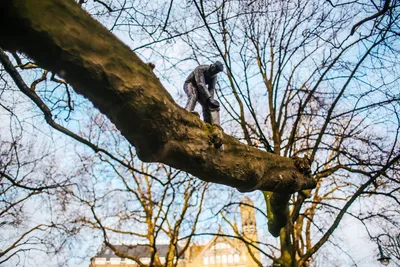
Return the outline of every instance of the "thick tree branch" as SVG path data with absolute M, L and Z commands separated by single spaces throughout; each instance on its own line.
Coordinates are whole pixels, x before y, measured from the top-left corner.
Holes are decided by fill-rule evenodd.
M 149 162 L 161 162 L 190 173 L 204 180 L 232 186 L 242 191 L 249 191 L 258 189 L 286 193 L 314 187 L 316 183 L 309 174 L 309 170 L 300 169 L 294 160 L 269 153 L 245 145 L 230 136 L 223 133 L 224 151 L 215 148 L 212 139 L 217 134 L 221 134 L 219 128 L 206 124 L 177 105 L 152 72 L 130 49 L 80 8 L 74 1 L 56 0 L 6 0 L 0 2 L 0 46 L 9 51 L 20 51 L 32 58 L 40 65 L 66 79 L 76 91 L 86 97 L 103 113 L 111 120 L 132 145 L 136 147 L 140 159 Z

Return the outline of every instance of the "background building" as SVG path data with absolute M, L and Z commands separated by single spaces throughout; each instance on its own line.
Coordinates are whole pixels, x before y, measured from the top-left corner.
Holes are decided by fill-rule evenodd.
M 92 258 L 91 262 L 90 267 L 99 267 L 97 266 L 106 267 L 112 266 L 115 267 L 120 266 L 129 267 L 138 266 L 134 260 L 127 258 L 123 258 L 116 256 L 110 248 L 103 246 L 100 251 L 96 256 Z M 151 262 L 150 258 L 151 252 L 150 248 L 146 245 L 130 245 L 132 246 L 124 245 L 115 245 L 116 249 L 125 254 L 139 259 L 143 264 L 147 265 Z M 165 260 L 168 250 L 169 244 L 165 244 L 163 245 L 157 245 L 156 248 L 162 264 L 164 264 Z M 181 257 L 178 262 L 178 266 L 183 266 L 184 257 Z
M 240 206 L 241 224 L 241 231 L 234 230 L 241 233 L 240 238 L 228 236 L 221 231 L 216 235 L 205 245 L 194 245 L 189 247 L 183 257 L 177 259 L 177 265 L 183 267 L 198 267 L 205 266 L 220 267 L 224 266 L 247 267 L 252 267 L 259 266 L 257 262 L 260 262 L 260 253 L 257 248 L 258 246 L 258 237 L 256 223 L 256 216 L 252 200 L 246 196 L 242 201 Z M 123 266 L 128 267 L 139 266 L 131 259 L 117 257 L 110 248 L 104 246 L 101 250 L 91 261 L 90 267 L 96 267 Z M 148 246 L 144 245 L 136 245 L 130 246 L 120 245 L 122 246 L 114 246 L 126 254 L 137 258 L 145 265 L 150 263 L 150 250 Z M 168 249 L 168 245 L 157 245 L 156 248 L 159 255 L 161 263 L 165 263 L 165 260 Z

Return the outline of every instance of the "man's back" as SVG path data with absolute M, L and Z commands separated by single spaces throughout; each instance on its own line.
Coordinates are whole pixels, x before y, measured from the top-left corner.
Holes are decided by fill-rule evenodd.
M 201 75 L 203 79 L 204 77 L 204 82 L 208 82 L 205 80 L 208 80 L 206 76 L 207 72 L 209 69 L 209 65 L 201 65 L 197 67 L 196 67 L 194 71 L 191 72 L 187 78 L 186 77 L 185 83 L 189 83 L 189 82 L 193 83 L 197 83 L 199 81 L 197 80 L 196 82 L 196 76 L 200 78 L 201 79 L 200 77 Z

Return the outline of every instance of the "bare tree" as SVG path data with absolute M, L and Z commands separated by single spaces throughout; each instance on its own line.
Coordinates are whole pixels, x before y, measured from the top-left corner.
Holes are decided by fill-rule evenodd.
M 399 28 L 398 21 L 398 5 L 395 1 L 390 7 L 390 13 L 381 18 L 379 25 L 366 23 L 359 28 L 357 37 L 352 36 L 351 28 L 362 17 L 369 17 L 370 9 L 365 9 L 365 5 L 353 2 L 332 5 L 325 1 L 194 1 L 188 12 L 199 19 L 192 23 L 202 23 L 206 28 L 184 39 L 197 57 L 204 58 L 223 57 L 227 68 L 227 79 L 220 83 L 221 88 L 219 96 L 226 110 L 226 115 L 236 136 L 248 144 L 288 157 L 307 156 L 314 165 L 314 176 L 318 182 L 315 190 L 306 190 L 294 194 L 264 192 L 268 210 L 269 230 L 271 234 L 280 238 L 280 248 L 268 254 L 274 263 L 283 266 L 309 266 L 311 258 L 330 238 L 346 214 L 358 219 L 363 226 L 375 214 L 391 213 L 390 199 L 398 199 L 399 127 L 399 96 L 397 88 L 399 84 L 397 49 Z M 367 204 L 377 200 L 376 195 L 388 197 L 382 210 Z M 351 212 L 351 205 L 359 198 L 366 204 L 362 212 L 355 213 Z M 364 201 L 367 196 L 376 200 Z
M 151 165 L 138 162 L 134 149 L 122 137 L 111 123 L 105 117 L 82 104 L 71 94 L 66 94 L 65 102 L 56 91 L 61 86 L 61 92 L 69 92 L 69 87 L 64 81 L 22 58 L 17 53 L 13 55 L 18 66 L 14 65 L 6 54 L 2 54 L 2 62 L 20 92 L 13 90 L 18 95 L 25 94 L 40 111 L 51 128 L 75 141 L 76 150 L 74 162 L 66 162 L 69 173 L 64 177 L 60 173 L 60 179 L 65 179 L 64 183 L 55 183 L 53 177 L 57 172 L 55 162 L 47 161 L 46 157 L 57 157 L 51 153 L 45 157 L 33 159 L 33 149 L 21 152 L 15 148 L 16 144 L 22 147 L 26 143 L 22 141 L 10 141 L 10 148 L 4 143 L 1 166 L 5 169 L 0 176 L 11 184 L 2 194 L 6 203 L 2 223 L 15 226 L 15 224 L 7 221 L 9 216 L 15 217 L 29 225 L 35 218 L 25 219 L 30 212 L 20 208 L 18 214 L 8 213 L 34 196 L 39 194 L 48 196 L 48 200 L 43 201 L 52 208 L 44 215 L 52 217 L 49 224 L 41 223 L 19 234 L 15 240 L 5 235 L 3 242 L 14 242 L 4 249 L 1 255 L 3 262 L 12 262 L 12 256 L 19 256 L 22 262 L 28 258 L 18 255 L 28 250 L 43 250 L 48 247 L 45 251 L 48 255 L 61 254 L 59 262 L 63 264 L 74 263 L 65 253 L 74 253 L 77 258 L 74 248 L 87 233 L 87 229 L 93 229 L 90 233 L 93 237 L 102 233 L 104 243 L 115 251 L 116 255 L 132 259 L 142 266 L 160 266 L 164 264 L 157 250 L 157 244 L 168 241 L 169 245 L 166 262 L 169 267 L 177 264 L 176 258 L 181 258 L 191 243 L 203 205 L 207 184 L 187 174 L 163 165 Z M 135 240 L 146 244 L 149 248 L 152 259 L 149 263 L 141 263 L 142 259 L 127 254 L 116 245 Z M 79 135 L 62 126 L 52 114 L 56 113 L 60 117 L 65 116 L 66 122 L 73 123 L 76 119 L 75 112 L 85 112 L 89 115 L 86 119 L 79 119 L 80 126 Z M 50 177 L 35 177 L 36 173 L 33 168 L 30 172 L 19 170 L 30 166 L 37 168 L 49 168 L 45 173 Z M 11 121 L 15 112 L 6 106 L 7 99 L 1 103 Z M 29 87 L 25 81 L 35 72 L 39 74 L 39 78 L 34 80 Z M 7 196 L 24 195 L 24 191 L 28 191 L 28 195 L 12 201 Z M 9 171 L 24 174 L 21 179 L 14 179 Z M 32 160 L 27 163 L 22 163 L 20 153 Z M 5 75 L 5 79 L 12 92 L 13 85 Z M 36 231 L 42 234 L 27 238 L 31 233 Z M 42 84 L 48 82 L 48 75 L 51 83 L 43 88 Z M 59 100 L 52 98 L 52 94 L 56 94 Z M 23 70 L 20 75 L 16 67 Z M 109 202 L 113 207 L 106 207 Z M 29 203 L 34 206 L 35 200 Z M 11 236 L 15 231 L 9 231 Z M 67 235 L 64 241 L 62 235 Z M 74 243 L 71 248 L 65 248 Z M 118 186 L 111 185 L 118 182 Z M 28 186 L 32 183 L 36 186 Z M 132 227 L 138 230 L 132 231 Z
M 56 16 L 60 19 L 67 19 L 69 14 L 77 12 L 85 22 L 85 27 L 80 23 L 72 26 L 74 19 L 62 25 L 69 25 L 73 28 L 81 26 L 81 30 L 86 32 L 79 33 L 75 41 L 70 37 L 61 39 L 65 41 L 70 40 L 73 46 L 80 44 L 79 53 L 73 57 L 85 54 L 81 34 L 94 37 L 89 31 L 99 31 L 103 34 L 94 45 L 95 40 L 90 40 L 90 47 L 86 46 L 92 53 L 94 49 L 101 54 L 101 51 L 112 51 L 121 55 L 112 55 L 107 52 L 107 56 L 114 71 L 112 75 L 122 75 L 117 79 L 111 78 L 106 81 L 102 78 L 105 72 L 99 76 L 98 64 L 93 61 L 93 74 L 84 75 L 88 79 L 83 81 L 80 71 L 87 71 L 88 67 L 68 65 L 82 62 L 78 60 L 63 63 L 60 49 L 58 53 L 47 55 L 41 59 L 28 51 L 24 51 L 37 60 L 44 67 L 50 69 L 64 77 L 73 85 L 75 90 L 90 98 L 93 103 L 114 122 L 124 135 L 136 148 L 141 159 L 147 161 L 156 161 L 165 163 L 193 174 L 205 180 L 234 186 L 244 191 L 249 191 L 261 188 L 279 191 L 296 191 L 315 186 L 314 180 L 310 178 L 307 166 L 302 167 L 301 160 L 294 160 L 278 156 L 245 146 L 235 139 L 223 134 L 219 128 L 207 126 L 175 104 L 171 97 L 163 88 L 159 81 L 148 67 L 133 53 L 102 26 L 93 20 L 72 2 L 50 2 L 61 12 Z M 22 10 L 10 2 L 6 2 L 3 9 L 5 13 L 2 17 L 4 22 L 25 27 L 33 24 L 24 22 L 18 23 L 11 22 L 18 19 L 17 13 Z M 0 43 L 5 48 L 11 50 L 20 50 L 24 48 L 17 45 L 19 38 L 1 38 L 10 42 Z M 216 149 L 216 136 L 221 136 L 225 146 L 224 157 L 217 156 L 220 151 Z M 126 85 L 121 86 L 113 83 L 126 79 Z M 111 43 L 119 46 L 110 50 L 105 47 Z M 38 42 L 36 48 L 45 47 L 49 51 L 50 42 L 39 47 Z M 138 105 L 123 105 L 127 99 Z M 39 17 L 46 18 L 39 14 L 33 21 L 38 22 Z M 47 40 L 37 35 L 38 41 Z M 141 127 L 132 127 L 133 121 Z M 50 8 L 49 1 L 43 8 Z M 57 28 L 53 21 L 54 29 L 56 34 Z M 127 61 L 117 63 L 116 59 Z M 252 158 L 251 163 L 244 158 Z M 64 30 L 60 33 L 71 34 Z M 250 152 L 249 157 L 242 157 Z M 51 16 L 45 19 L 53 20 Z M 5 36 L 14 31 L 8 31 Z M 111 39 L 105 43 L 105 38 Z M 120 72 L 114 68 L 121 68 Z M 32 52 L 39 51 L 33 48 Z M 108 102 L 103 102 L 106 97 Z M 50 25 L 47 21 L 44 25 Z M 117 107 L 123 107 L 120 111 Z M 238 164 L 242 167 L 237 168 Z
M 186 251 L 191 244 L 192 238 L 197 231 L 197 224 L 204 205 L 203 203 L 207 188 L 207 184 L 181 172 L 162 165 L 157 166 L 141 163 L 142 174 L 131 172 L 125 168 L 99 162 L 103 167 L 85 166 L 84 174 L 96 178 L 95 182 L 86 186 L 79 191 L 68 191 L 69 201 L 75 202 L 88 212 L 77 213 L 73 209 L 70 214 L 64 215 L 66 223 L 71 227 L 88 228 L 95 230 L 92 235 L 102 235 L 104 244 L 108 247 L 119 257 L 133 260 L 138 266 L 175 266 L 179 263 L 176 259 L 183 258 Z M 132 240 L 148 248 L 149 252 L 145 259 L 128 252 Z M 168 250 L 165 256 L 158 249 L 160 244 L 168 244 Z M 100 177 L 107 172 L 107 180 Z
M 387 234 L 386 237 L 386 241 L 383 242 L 382 245 L 384 249 L 388 254 L 390 256 L 395 260 L 398 262 L 400 261 L 400 235 L 395 233 L 391 234 Z
M 164 1 L 159 9 L 147 1 L 138 7 L 129 1 L 78 1 L 110 30 L 129 32 L 134 50 L 144 57 L 159 55 L 175 71 L 182 62 L 195 64 L 223 57 L 228 76 L 220 82 L 219 98 L 224 107 L 224 129 L 236 138 L 223 134 L 225 152 L 217 151 L 213 140 L 222 133 L 181 110 L 163 89 L 151 70 L 104 29 L 86 16 L 71 2 L 43 1 L 28 14 L 18 7 L 33 4 L 29 1 L 2 1 L 1 8 L 2 47 L 11 51 L 19 50 L 34 58 L 35 62 L 18 62 L 19 54 L 13 54 L 18 67 L 26 68 L 39 65 L 63 77 L 107 115 L 138 152 L 142 160 L 163 162 L 196 175 L 205 180 L 230 185 L 243 191 L 264 189 L 270 233 L 280 238 L 280 247 L 268 246 L 263 252 L 271 261 L 282 266 L 309 266 L 321 248 L 329 243 L 342 219 L 349 215 L 366 225 L 373 218 L 387 220 L 390 212 L 387 199 L 396 207 L 398 196 L 399 129 L 398 58 L 398 1 L 384 1 L 379 5 L 373 2 L 295 1 Z M 115 174 L 122 182 L 137 176 L 146 183 L 147 171 L 134 168 L 131 159 L 125 160 L 120 155 L 130 155 L 124 152 L 111 153 L 99 144 L 95 130 L 83 138 L 57 123 L 53 111 L 65 109 L 58 115 L 67 116 L 75 105 L 67 84 L 46 70 L 41 70 L 44 83 L 48 76 L 63 87 L 63 94 L 52 95 L 56 109 L 42 109 L 45 97 L 35 94 L 35 86 L 23 86 L 12 67 L 3 62 L 18 88 L 38 105 L 50 125 L 91 148 L 115 167 Z M 105 212 L 95 205 L 110 198 L 104 191 L 98 200 L 93 186 L 85 189 L 92 194 L 84 197 L 73 191 L 64 192 L 91 210 L 90 219 L 81 216 L 76 221 L 101 232 L 104 239 L 112 245 L 108 238 L 120 229 L 115 222 L 108 223 L 107 218 L 114 216 L 120 220 L 123 216 Z M 156 231 L 165 232 L 154 213 L 145 211 L 139 217 L 131 216 L 129 221 L 148 216 L 154 228 L 148 226 L 145 239 L 153 238 Z M 182 59 L 172 59 L 167 48 L 183 47 Z M 317 186 L 315 190 L 302 190 L 314 187 L 314 180 L 306 178 L 310 163 Z M 123 190 L 131 198 L 138 189 L 129 190 L 129 182 Z M 163 210 L 158 204 L 163 191 L 160 187 L 155 205 L 157 211 Z M 361 211 L 352 211 L 352 205 L 358 201 L 363 204 Z M 182 177 L 185 190 L 194 183 Z M 384 204 L 376 208 L 372 205 L 383 196 Z M 158 265 L 157 254 L 153 253 L 152 262 Z M 54 8 L 44 17 L 41 10 Z M 299 160 L 299 156 L 307 156 L 311 161 Z M 108 22 L 103 16 L 113 17 Z M 72 13 L 81 19 L 78 23 Z M 166 188 L 175 187 L 166 182 Z M 109 193 L 115 196 L 119 189 Z M 103 124 L 94 119 L 97 126 Z M 293 173 L 298 179 L 293 182 Z
M 24 122 L 19 121 L 18 126 L 14 124 L 18 119 L 11 106 L 8 111 L 13 113 L 10 122 L 11 135 L 1 131 L 0 152 L 0 225 L 2 233 L 0 240 L 0 265 L 11 262 L 17 265 L 22 265 L 28 261 L 33 264 L 34 260 L 28 260 L 32 254 L 39 254 L 56 255 L 61 246 L 66 233 L 61 229 L 49 218 L 41 218 L 40 214 L 49 214 L 48 199 L 53 197 L 59 190 L 72 186 L 70 177 L 64 176 L 62 172 L 58 171 L 56 163 L 49 164 L 54 153 L 37 146 L 33 141 L 25 140 L 28 129 L 20 127 L 26 126 Z M 4 110 L 8 107 L 4 105 Z

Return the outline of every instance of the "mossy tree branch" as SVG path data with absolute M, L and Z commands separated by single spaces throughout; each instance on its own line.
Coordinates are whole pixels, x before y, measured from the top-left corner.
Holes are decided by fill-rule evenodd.
M 219 128 L 206 124 L 176 104 L 157 78 L 129 47 L 125 45 L 99 23 L 92 18 L 73 1 L 57 0 L 2 0 L 0 4 L 0 46 L 9 51 L 18 51 L 24 53 L 48 70 L 57 73 L 71 84 L 77 93 L 81 94 L 91 101 L 96 107 L 112 121 L 130 143 L 136 147 L 139 158 L 147 162 L 161 162 L 190 173 L 206 181 L 228 185 L 243 191 L 262 190 L 283 193 L 291 193 L 315 186 L 315 182 L 309 174 L 309 169 L 300 168 L 298 161 L 269 153 L 244 145 L 234 138 L 221 132 Z M 217 134 L 223 134 L 224 151 L 216 149 L 212 139 Z

